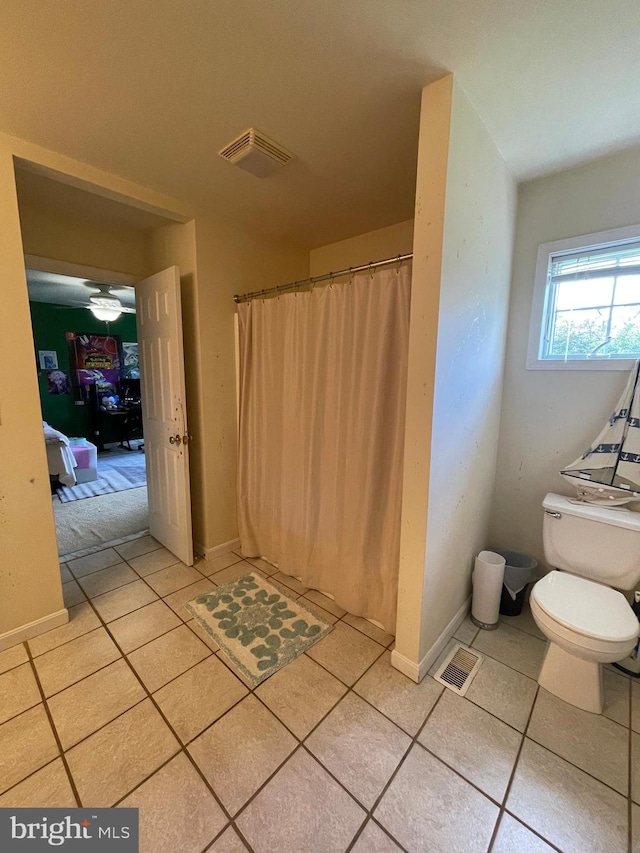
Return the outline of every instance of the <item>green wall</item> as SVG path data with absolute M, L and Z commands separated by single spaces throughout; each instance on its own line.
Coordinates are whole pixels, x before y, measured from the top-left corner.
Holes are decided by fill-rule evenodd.
M 67 331 L 86 333 L 119 335 L 122 341 L 137 341 L 135 314 L 124 313 L 115 321 L 108 324 L 95 318 L 88 309 L 73 308 L 30 301 L 30 307 L 43 420 L 70 437 L 84 437 L 91 441 L 90 420 L 88 406 L 76 406 L 73 394 L 54 395 L 47 392 L 47 371 L 39 369 L 38 350 L 53 350 L 57 353 L 58 368 L 68 374 L 70 370 L 66 336 Z M 115 433 L 111 436 L 105 436 L 105 441 L 115 441 L 118 437 Z

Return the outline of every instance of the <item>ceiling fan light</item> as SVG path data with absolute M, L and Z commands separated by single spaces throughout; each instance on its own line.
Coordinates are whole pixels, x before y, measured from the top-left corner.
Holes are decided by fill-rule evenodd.
M 91 304 L 88 308 L 96 318 L 103 321 L 114 321 L 122 314 L 122 304 L 116 297 L 99 295 L 100 296 L 91 296 L 89 300 Z

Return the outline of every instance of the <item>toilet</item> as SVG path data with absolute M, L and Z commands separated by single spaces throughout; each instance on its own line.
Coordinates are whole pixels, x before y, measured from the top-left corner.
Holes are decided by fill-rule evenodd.
M 549 643 L 538 680 L 540 686 L 572 705 L 594 713 L 603 713 L 602 663 L 620 661 L 632 652 L 640 632 L 640 625 L 627 600 L 617 589 L 632 590 L 640 580 L 640 514 L 624 508 L 605 507 L 587 503 L 574 502 L 563 496 L 549 493 L 544 500 L 543 540 L 546 560 L 554 569 L 532 587 L 530 599 L 531 611 L 535 622 L 548 639 Z

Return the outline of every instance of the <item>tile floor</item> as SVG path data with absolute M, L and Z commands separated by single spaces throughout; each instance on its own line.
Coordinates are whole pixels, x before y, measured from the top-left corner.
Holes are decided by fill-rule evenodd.
M 440 852 L 445 853 L 597 853 L 640 852 L 640 685 L 611 669 L 606 669 L 606 710 L 601 717 L 578 711 L 538 688 L 535 677 L 546 646 L 529 613 L 504 620 L 497 632 L 480 632 L 466 619 L 455 635 L 486 657 L 465 699 L 443 688 L 429 676 L 417 686 L 389 666 L 393 638 L 256 559 L 251 567 L 269 575 L 294 597 L 305 595 L 337 625 L 330 635 L 253 691 L 231 671 L 222 652 L 194 623 L 183 604 L 199 593 L 251 569 L 235 552 L 186 568 L 148 536 L 67 562 L 62 568 L 70 623 L 0 654 L 0 806 L 131 806 L 140 808 L 142 853 L 347 853 Z

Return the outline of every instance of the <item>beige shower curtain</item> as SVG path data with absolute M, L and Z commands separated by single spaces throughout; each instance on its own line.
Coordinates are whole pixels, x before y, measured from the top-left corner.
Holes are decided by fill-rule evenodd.
M 410 265 L 355 275 L 353 281 L 269 299 L 241 303 L 238 307 L 240 339 L 240 399 L 238 491 L 240 541 L 245 556 L 261 556 L 310 587 L 330 594 L 347 611 L 379 622 L 392 634 L 395 629 L 401 505 L 402 469 L 410 293 Z

